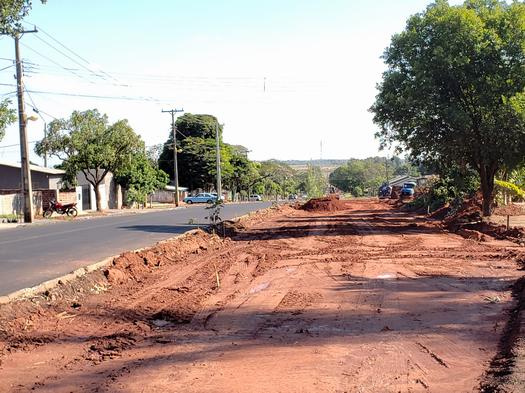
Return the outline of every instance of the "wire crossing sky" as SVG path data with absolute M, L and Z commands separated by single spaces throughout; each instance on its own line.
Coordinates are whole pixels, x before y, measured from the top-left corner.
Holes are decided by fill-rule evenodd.
M 362 158 L 378 154 L 378 144 L 374 137 L 375 127 L 368 109 L 373 102 L 384 67 L 380 57 L 394 33 L 401 31 L 410 15 L 424 10 L 429 2 L 423 0 L 379 1 L 357 0 L 272 0 L 263 2 L 251 0 L 196 1 L 160 0 L 153 3 L 136 0 L 123 2 L 95 0 L 88 2 L 49 0 L 45 6 L 37 2 L 25 22 L 27 28 L 38 27 L 39 33 L 26 35 L 21 40 L 28 114 L 37 109 L 41 119 L 28 124 L 29 141 L 42 139 L 44 123 L 56 118 L 68 117 L 72 111 L 96 108 L 109 115 L 110 121 L 126 118 L 148 145 L 162 143 L 169 137 L 170 125 L 161 112 L 162 107 L 183 107 L 186 112 L 214 114 L 225 124 L 224 137 L 227 143 L 246 145 L 252 159 L 319 159 L 321 140 L 323 158 Z M 14 46 L 12 38 L 0 38 L 0 96 L 11 98 L 15 107 Z M 15 124 L 7 130 L 6 137 L 0 143 L 0 160 L 18 161 L 18 131 Z M 31 160 L 39 163 L 43 161 L 32 153 Z

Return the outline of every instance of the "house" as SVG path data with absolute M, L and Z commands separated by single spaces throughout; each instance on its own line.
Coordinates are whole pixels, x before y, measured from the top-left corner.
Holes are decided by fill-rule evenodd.
M 388 184 L 393 188 L 400 188 L 402 187 L 404 183 L 410 182 L 414 182 L 415 183 L 419 186 L 425 185 L 431 176 L 428 175 L 420 176 L 401 175 L 389 180 Z
M 30 165 L 31 181 L 33 190 L 55 190 L 60 188 L 62 179 L 65 173 L 65 171 L 57 169 L 41 167 L 36 165 Z M 12 163 L 0 161 L 0 190 L 20 190 L 22 181 L 21 178 L 21 163 Z
M 174 203 L 175 199 L 175 187 L 171 185 L 166 185 L 163 190 L 158 190 L 153 193 L 150 197 L 150 202 L 163 203 Z M 182 201 L 188 194 L 188 188 L 184 187 L 178 187 L 179 193 L 179 200 Z
M 57 169 L 41 167 L 37 165 L 30 165 L 31 182 L 33 193 L 33 202 L 35 214 L 41 214 L 48 207 L 50 200 L 56 200 L 63 203 L 77 202 L 79 212 L 81 209 L 81 193 L 79 188 L 72 190 L 61 190 L 62 186 L 62 182 L 65 171 Z M 13 163 L 0 161 L 0 214 L 17 214 L 21 212 L 22 206 L 21 183 L 22 185 L 21 166 L 19 163 Z
M 122 193 L 121 186 L 115 182 L 113 173 L 108 172 L 99 186 L 99 190 L 101 195 L 101 205 L 102 209 L 118 209 L 122 208 Z M 96 197 L 94 187 L 87 179 L 85 175 L 81 170 L 77 174 L 77 182 L 79 187 L 81 187 L 82 201 L 82 210 L 96 210 Z M 90 169 L 89 173 L 95 173 L 96 169 Z

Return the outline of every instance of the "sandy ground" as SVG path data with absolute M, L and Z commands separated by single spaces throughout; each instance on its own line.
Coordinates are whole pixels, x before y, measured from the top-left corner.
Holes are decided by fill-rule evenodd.
M 171 249 L 169 243 L 145 256 L 127 255 L 108 276 L 113 284 L 111 291 L 101 287 L 98 294 L 78 294 L 78 303 L 69 295 L 52 300 L 27 302 L 0 308 L 0 392 L 379 392 L 478 392 L 484 374 L 498 351 L 498 344 L 508 322 L 508 311 L 515 305 L 510 286 L 522 275 L 514 260 L 519 247 L 507 241 L 476 242 L 448 233 L 421 217 L 393 210 L 388 204 L 372 200 L 349 202 L 347 211 L 309 212 L 289 208 L 240 228 L 230 240 L 196 234 L 187 248 Z

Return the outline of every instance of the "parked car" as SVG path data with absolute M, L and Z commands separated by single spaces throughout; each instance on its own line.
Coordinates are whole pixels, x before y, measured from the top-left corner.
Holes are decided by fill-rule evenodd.
M 194 196 L 189 196 L 183 199 L 183 203 L 184 202 L 188 204 L 197 203 L 207 203 L 211 204 L 217 200 L 217 195 L 215 195 L 211 193 L 200 193 Z
M 250 195 L 249 200 L 252 201 L 262 201 L 262 197 L 261 196 L 257 194 L 252 194 L 254 195 Z
M 417 184 L 413 182 L 407 182 L 405 183 L 404 183 L 402 188 L 401 191 L 401 197 L 411 197 L 413 196 L 415 192 L 415 188 Z
M 297 200 L 298 198 L 296 194 L 291 194 L 288 196 L 288 200 Z

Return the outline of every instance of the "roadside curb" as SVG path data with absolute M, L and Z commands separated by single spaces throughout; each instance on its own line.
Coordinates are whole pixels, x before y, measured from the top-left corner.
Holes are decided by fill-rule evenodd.
M 156 247 L 157 245 L 167 243 L 199 231 L 199 229 L 193 229 L 178 235 L 177 235 L 168 239 L 162 240 L 150 246 L 135 249 L 107 257 L 101 260 L 75 270 L 69 273 L 53 279 L 44 282 L 35 286 L 18 290 L 9 294 L 0 297 L 0 305 L 4 305 L 14 301 L 23 300 L 33 297 L 52 289 L 58 286 L 72 281 L 83 276 L 111 265 L 114 259 L 127 252 L 132 253 L 140 252 L 146 250 Z
M 151 245 L 131 250 L 128 250 L 118 254 L 107 257 L 101 260 L 75 270 L 69 273 L 28 288 L 24 288 L 0 297 L 0 305 L 4 305 L 16 301 L 28 299 L 43 293 L 65 283 L 71 282 L 76 279 L 103 268 L 110 266 L 114 259 L 127 252 L 134 253 L 151 249 L 161 244 L 167 243 L 186 236 L 193 234 L 203 229 L 191 229 L 186 232 L 174 236 L 164 240 L 159 241 Z M 227 221 L 238 222 L 250 217 L 263 211 L 272 209 L 268 207 L 244 214 Z M 178 207 L 182 209 L 187 207 Z

